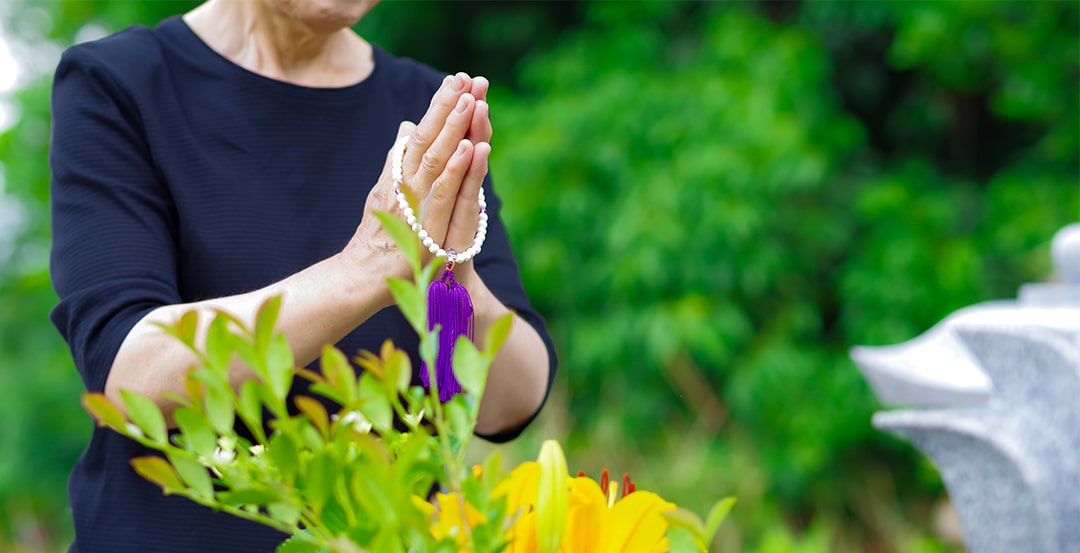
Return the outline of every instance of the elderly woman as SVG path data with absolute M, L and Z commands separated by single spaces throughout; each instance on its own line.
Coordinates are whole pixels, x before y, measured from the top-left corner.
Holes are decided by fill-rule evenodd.
M 51 318 L 67 341 L 86 388 L 116 399 L 123 388 L 151 396 L 168 413 L 173 407 L 165 392 L 179 392 L 194 356 L 154 327 L 189 310 L 225 310 L 248 322 L 267 297 L 283 296 L 279 322 L 301 366 L 313 362 L 324 344 L 334 343 L 347 352 L 376 348 L 387 337 L 416 356 L 417 339 L 395 307 L 384 279 L 412 273 L 372 213 L 397 210 L 388 153 L 398 136 L 410 136 L 401 170 L 406 183 L 423 200 L 423 226 L 437 243 L 463 251 L 471 245 L 478 225 L 478 191 L 487 187 L 489 226 L 482 253 L 455 271 L 472 296 L 477 336 L 500 315 L 515 312 L 512 334 L 492 366 L 476 432 L 495 441 L 514 438 L 543 405 L 556 362 L 544 324 L 528 303 L 487 176 L 490 132 L 485 79 L 462 74 L 446 77 L 412 61 L 396 58 L 349 30 L 376 2 L 372 0 L 211 0 L 181 17 L 169 18 L 153 29 L 135 28 L 67 50 L 56 72 L 53 100 L 54 121 L 52 151 L 53 283 L 61 299 Z M 133 473 L 127 460 L 145 453 L 136 443 L 98 427 L 68 484 L 77 537 L 70 551 L 82 553 L 208 552 L 271 552 L 284 537 L 276 532 L 162 493 Z M 252 375 L 238 363 L 231 372 L 236 385 Z

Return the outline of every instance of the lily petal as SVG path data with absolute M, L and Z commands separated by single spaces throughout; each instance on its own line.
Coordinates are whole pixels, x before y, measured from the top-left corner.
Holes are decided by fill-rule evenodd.
M 668 526 L 667 522 L 661 513 L 675 508 L 674 504 L 666 501 L 654 493 L 640 490 L 628 495 L 616 503 L 609 513 L 608 538 L 607 553 L 649 553 L 665 536 Z
M 606 499 L 598 484 L 589 478 L 579 477 L 571 479 L 568 503 L 568 517 L 566 529 L 559 553 L 591 553 L 604 551 L 604 544 L 607 540 L 608 522 L 608 508 Z

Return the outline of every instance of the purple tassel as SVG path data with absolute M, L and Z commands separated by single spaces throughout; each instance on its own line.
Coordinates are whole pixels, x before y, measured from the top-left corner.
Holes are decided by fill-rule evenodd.
M 452 270 L 446 270 L 440 279 L 431 283 L 428 292 L 428 314 L 429 330 L 434 330 L 436 325 L 440 326 L 436 363 L 436 375 L 440 401 L 447 402 L 455 395 L 463 391 L 453 371 L 452 364 L 454 347 L 459 336 L 466 335 L 471 341 L 474 336 L 474 327 L 473 306 L 466 288 L 455 281 Z M 424 386 L 430 388 L 430 380 L 426 362 L 421 369 L 421 380 Z

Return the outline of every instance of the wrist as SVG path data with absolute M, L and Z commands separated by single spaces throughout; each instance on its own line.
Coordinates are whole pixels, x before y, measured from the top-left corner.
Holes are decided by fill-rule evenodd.
M 474 312 L 478 327 L 495 320 L 511 312 L 487 287 L 476 271 L 472 261 L 458 265 L 455 269 L 458 282 L 466 287 L 472 300 Z
M 348 248 L 334 256 L 329 260 L 342 280 L 342 286 L 347 305 L 359 306 L 361 311 L 376 311 L 395 304 L 386 280 L 390 274 L 379 260 L 381 256 L 373 255 L 373 252 L 359 252 L 354 248 Z

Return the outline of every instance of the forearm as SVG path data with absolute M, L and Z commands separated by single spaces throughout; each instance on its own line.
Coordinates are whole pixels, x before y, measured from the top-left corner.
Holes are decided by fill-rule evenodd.
M 298 366 L 303 366 L 318 358 L 324 345 L 335 343 L 389 303 L 389 293 L 378 271 L 361 271 L 358 264 L 344 254 L 339 254 L 316 264 L 281 281 L 248 293 L 191 303 L 162 306 L 150 312 L 133 327 L 119 348 L 105 385 L 105 394 L 115 401 L 120 399 L 119 390 L 127 389 L 149 396 L 168 414 L 177 406 L 163 395 L 167 392 L 182 393 L 186 371 L 197 363 L 195 356 L 187 347 L 157 327 L 156 323 L 172 324 L 185 312 L 195 310 L 199 313 L 200 324 L 198 336 L 202 336 L 217 310 L 228 312 L 248 326 L 253 326 L 258 308 L 270 297 L 281 295 L 282 301 L 276 328 L 286 336 Z M 235 387 L 252 376 L 251 370 L 235 359 L 229 373 Z
M 476 430 L 479 434 L 492 435 L 524 424 L 541 406 L 548 386 L 549 372 L 549 358 L 547 348 L 537 331 L 525 320 L 514 313 L 511 331 L 506 341 L 495 357 L 489 372 L 484 395 L 480 406 Z M 496 298 L 473 272 L 463 279 L 472 297 L 476 314 L 475 332 L 478 348 L 486 348 L 484 341 L 488 325 L 512 312 Z

